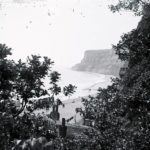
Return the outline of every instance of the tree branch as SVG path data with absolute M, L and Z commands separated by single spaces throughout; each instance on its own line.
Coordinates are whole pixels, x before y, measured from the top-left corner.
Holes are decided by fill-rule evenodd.
M 22 103 L 22 106 L 21 109 L 12 117 L 15 118 L 20 114 L 21 114 L 26 106 L 27 102 L 23 103 L 25 104 Z

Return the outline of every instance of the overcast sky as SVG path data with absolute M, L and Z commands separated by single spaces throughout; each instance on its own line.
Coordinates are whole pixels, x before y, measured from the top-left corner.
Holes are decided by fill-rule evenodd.
M 0 43 L 4 43 L 13 49 L 13 54 L 15 59 L 21 58 L 24 59 L 28 55 L 32 54 L 36 54 L 45 55 L 53 59 L 57 65 L 70 66 L 81 61 L 85 50 L 90 50 L 111 48 L 111 44 L 115 44 L 119 41 L 121 34 L 128 32 L 132 29 L 136 27 L 138 22 L 140 18 L 133 16 L 133 14 L 128 12 L 120 14 L 118 13 L 114 14 L 109 10 L 107 5 L 106 0 L 0 0 L 1 5 L 0 12 Z

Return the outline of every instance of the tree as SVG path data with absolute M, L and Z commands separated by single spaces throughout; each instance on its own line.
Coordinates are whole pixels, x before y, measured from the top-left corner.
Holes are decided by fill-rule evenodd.
M 111 10 L 115 12 L 123 10 L 129 10 L 133 11 L 137 15 L 142 15 L 141 21 L 139 23 L 136 29 L 135 29 L 130 32 L 123 35 L 117 45 L 113 46 L 116 51 L 116 53 L 122 61 L 128 61 L 128 67 L 124 76 L 121 80 L 114 80 L 113 84 L 105 89 L 99 89 L 97 96 L 82 100 L 86 109 L 80 111 L 87 117 L 94 119 L 95 123 L 94 128 L 98 129 L 101 133 L 102 137 L 100 141 L 104 141 L 100 144 L 103 149 L 150 149 L 150 142 L 149 138 L 150 132 L 150 94 L 150 46 L 149 40 L 150 42 L 150 5 L 149 1 L 145 0 L 145 1 L 138 0 L 126 1 L 121 0 L 115 5 L 111 5 Z
M 120 11 L 125 10 L 133 11 L 135 14 L 136 15 L 143 15 L 144 11 L 143 12 L 143 8 L 147 8 L 148 5 L 149 7 L 149 0 L 118 0 L 117 4 L 113 5 L 110 5 L 110 8 L 112 12 L 116 12 Z
M 15 139 L 24 140 L 28 138 L 35 137 L 45 136 L 46 138 L 51 137 L 55 134 L 55 128 L 51 120 L 44 115 L 37 116 L 34 111 L 39 108 L 49 108 L 53 106 L 56 100 L 55 97 L 57 95 L 61 92 L 61 87 L 57 84 L 60 78 L 60 74 L 56 71 L 52 72 L 50 67 L 54 64 L 48 57 L 44 57 L 33 55 L 31 57 L 27 57 L 27 61 L 23 63 L 20 59 L 17 63 L 6 56 L 13 54 L 11 52 L 11 48 L 9 48 L 4 44 L 0 44 L 0 120 L 1 118 L 0 125 L 0 146 L 2 150 L 8 150 L 12 148 L 13 143 Z M 44 86 L 44 80 L 47 76 L 50 81 L 50 88 L 46 89 Z M 47 96 L 50 98 L 45 98 L 41 99 L 40 96 Z M 72 88 L 68 93 L 73 93 L 74 89 Z M 52 134 L 48 134 L 50 131 Z
M 94 121 L 94 125 L 93 126 L 100 134 L 98 141 L 97 139 L 97 144 L 99 144 L 102 150 L 103 149 L 121 149 L 125 148 L 123 143 L 124 139 L 123 133 L 124 135 L 124 129 L 122 125 L 127 124 L 127 119 L 123 117 L 125 116 L 124 111 L 126 107 L 125 103 L 121 100 L 121 95 L 119 95 L 119 91 L 118 86 L 120 82 L 120 80 L 114 80 L 112 85 L 107 87 L 106 89 L 99 88 L 96 96 L 89 96 L 88 98 L 84 98 L 82 101 L 84 106 L 84 109 L 78 109 L 78 113 L 79 112 L 87 119 L 93 120 Z M 91 134 L 91 141 L 95 139 L 98 135 Z M 122 126 L 122 130 L 121 127 L 121 125 Z
M 150 30 L 150 5 L 149 1 L 132 1 L 132 8 L 128 7 L 127 8 L 127 4 L 122 5 L 120 8 L 126 8 L 132 10 L 136 13 L 140 13 L 142 16 L 142 18 L 138 25 L 136 29 L 135 29 L 129 33 L 122 36 L 122 38 L 119 42 L 114 48 L 116 52 L 121 60 L 125 60 L 129 63 L 127 71 L 121 83 L 123 87 L 121 91 L 120 92 L 122 96 L 122 102 L 123 100 L 125 104 L 126 102 L 127 107 L 125 110 L 126 117 L 130 122 L 130 124 L 127 130 L 131 132 L 127 134 L 129 138 L 128 143 L 129 145 L 129 139 L 132 144 L 132 146 L 136 149 L 149 149 L 150 145 L 149 136 L 149 131 L 150 133 L 149 127 L 150 115 L 149 117 L 150 105 L 149 106 L 150 98 L 149 96 L 150 92 L 149 80 L 150 70 L 149 65 L 150 55 L 150 42 L 149 44 L 150 38 L 149 34 Z M 138 4 L 138 9 L 134 9 L 132 9 L 137 7 Z M 131 4 L 130 2 L 129 0 L 129 4 Z M 140 7 L 143 9 L 139 9 Z
M 64 87 L 63 90 L 64 95 L 67 96 L 71 96 L 75 91 L 75 90 L 77 87 L 70 84 L 69 85 Z

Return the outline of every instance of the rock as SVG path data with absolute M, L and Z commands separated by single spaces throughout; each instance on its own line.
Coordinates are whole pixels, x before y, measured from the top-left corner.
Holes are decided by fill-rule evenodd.
M 108 75 L 113 75 L 119 77 L 119 71 L 122 66 L 123 66 L 123 62 L 122 62 L 119 60 L 117 55 L 116 55 L 114 50 L 110 49 L 106 49 L 102 50 L 91 50 L 85 51 L 84 57 L 80 63 L 72 67 L 73 70 L 81 71 L 92 72 Z

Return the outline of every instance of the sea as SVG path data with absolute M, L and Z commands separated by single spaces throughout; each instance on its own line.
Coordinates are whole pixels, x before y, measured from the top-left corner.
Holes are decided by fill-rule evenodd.
M 56 97 L 54 98 L 59 98 L 63 103 L 65 107 L 59 107 L 60 119 L 64 118 L 68 119 L 73 117 L 73 119 L 68 123 L 81 123 L 82 125 L 82 120 L 83 120 L 79 113 L 76 113 L 76 108 L 82 108 L 84 107 L 81 101 L 82 96 L 83 97 L 86 97 L 90 95 L 94 95 L 97 93 L 97 89 L 100 87 L 102 88 L 106 88 L 107 86 L 112 84 L 111 81 L 114 76 L 107 75 L 95 73 L 78 71 L 72 70 L 71 68 L 59 66 L 55 66 L 52 70 L 54 71 L 58 71 L 61 75 L 60 82 L 59 80 L 58 85 L 62 87 L 66 86 L 70 84 L 74 85 L 77 87 L 76 91 L 72 96 L 66 97 L 62 94 L 60 94 Z M 43 109 L 35 111 L 35 113 L 39 114 L 43 113 L 48 114 L 53 110 L 51 109 Z M 49 88 L 49 80 L 47 79 L 45 79 L 45 87 Z
M 112 84 L 111 81 L 114 76 L 101 74 L 89 72 L 76 71 L 71 69 L 71 68 L 59 66 L 55 66 L 52 70 L 54 71 L 58 71 L 61 74 L 60 79 L 58 83 L 58 85 L 62 87 L 66 86 L 70 84 L 75 85 L 77 87 L 76 91 L 72 96 L 66 97 L 62 94 L 58 95 L 59 98 L 64 101 L 64 100 L 73 99 L 90 95 L 96 94 L 99 87 L 104 88 L 108 87 L 107 86 Z M 49 82 L 47 78 L 45 82 L 46 87 L 50 86 L 48 84 Z

